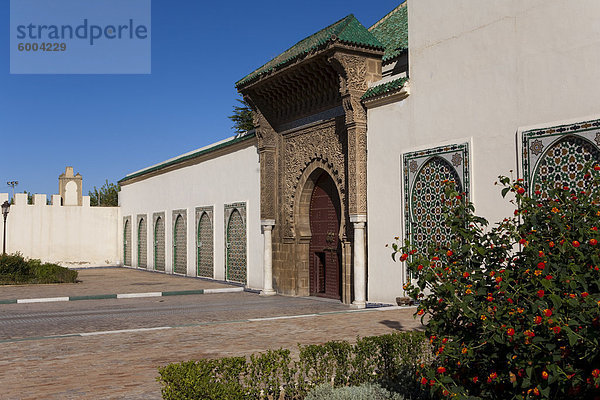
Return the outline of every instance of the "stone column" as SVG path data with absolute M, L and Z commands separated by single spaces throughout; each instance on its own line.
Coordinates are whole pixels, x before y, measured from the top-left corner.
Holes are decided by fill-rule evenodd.
M 366 215 L 351 215 L 349 220 L 353 223 L 354 231 L 353 256 L 354 260 L 353 264 L 354 280 L 354 297 L 353 306 L 357 308 L 366 308 L 366 264 L 365 241 L 365 237 Z
M 270 219 L 260 220 L 263 229 L 264 241 L 264 283 L 263 290 L 260 295 L 269 296 L 277 294 L 273 288 L 273 273 L 272 250 L 272 229 L 275 224 L 275 220 Z

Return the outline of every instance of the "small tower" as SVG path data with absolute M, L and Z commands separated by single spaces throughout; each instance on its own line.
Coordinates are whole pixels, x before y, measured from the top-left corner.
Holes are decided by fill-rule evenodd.
M 59 176 L 59 194 L 61 197 L 63 206 L 82 206 L 82 177 L 79 173 L 74 175 L 73 167 L 67 165 L 65 172 Z

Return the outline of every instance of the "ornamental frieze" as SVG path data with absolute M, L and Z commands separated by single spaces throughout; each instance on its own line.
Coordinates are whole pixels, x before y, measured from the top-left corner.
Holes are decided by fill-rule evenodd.
M 319 163 L 321 168 L 329 172 L 339 189 L 342 196 L 341 201 L 345 203 L 345 183 L 346 179 L 345 166 L 345 158 L 347 138 L 344 129 L 336 129 L 336 121 L 332 120 L 324 124 L 311 127 L 301 131 L 296 134 L 284 137 L 284 188 L 283 199 L 285 214 L 284 237 L 294 237 L 293 223 L 295 198 L 299 183 L 307 167 L 315 163 Z

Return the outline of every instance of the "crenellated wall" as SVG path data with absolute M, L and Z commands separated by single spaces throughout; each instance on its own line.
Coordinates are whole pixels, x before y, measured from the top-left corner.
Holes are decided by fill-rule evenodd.
M 27 193 L 16 193 L 15 204 L 11 205 L 6 223 L 6 253 L 19 252 L 26 257 L 73 267 L 121 265 L 118 244 L 118 222 L 120 218 L 120 211 L 118 207 L 90 207 L 90 196 L 82 196 L 82 206 L 61 206 L 61 195 L 51 195 L 51 204 L 47 205 L 47 196 L 43 194 L 33 194 L 33 205 L 27 205 Z M 0 204 L 9 199 L 8 193 L 0 193 Z M 3 240 L 3 230 L 0 226 L 0 240 Z

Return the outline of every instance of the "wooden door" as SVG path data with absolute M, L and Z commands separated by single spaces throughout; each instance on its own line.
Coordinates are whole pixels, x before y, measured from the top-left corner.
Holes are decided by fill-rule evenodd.
M 340 221 L 340 201 L 334 181 L 324 172 L 318 179 L 312 194 L 310 204 L 310 220 L 311 236 L 309 261 L 310 285 L 310 295 L 337 299 L 341 299 L 341 249 L 339 237 Z

